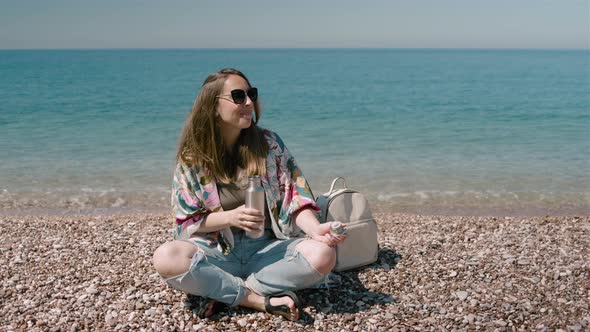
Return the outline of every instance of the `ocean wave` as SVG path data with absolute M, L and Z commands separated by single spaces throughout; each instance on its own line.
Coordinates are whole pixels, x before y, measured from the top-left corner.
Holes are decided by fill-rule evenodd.
M 381 209 L 422 214 L 426 213 L 430 214 L 489 215 L 590 215 L 590 193 L 570 192 L 558 192 L 538 191 L 516 192 L 501 190 L 484 190 L 480 191 L 472 190 L 458 191 L 420 190 L 411 192 L 385 192 L 367 195 L 373 204 Z
M 85 190 L 68 190 L 60 189 L 39 191 L 19 192 L 11 192 L 3 189 L 0 193 L 0 212 L 5 213 L 15 212 L 19 214 L 27 214 L 29 210 L 34 214 L 38 214 L 39 211 L 55 211 L 59 212 L 76 211 L 83 213 L 97 211 L 101 213 L 127 210 L 140 211 L 145 210 L 154 211 L 169 212 L 170 206 L 169 191 L 158 190 L 136 191 L 100 190 L 85 188 Z

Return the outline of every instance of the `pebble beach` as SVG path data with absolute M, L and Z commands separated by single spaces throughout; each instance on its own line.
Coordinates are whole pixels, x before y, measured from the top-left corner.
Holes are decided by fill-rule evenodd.
M 166 286 L 151 266 L 151 255 L 158 245 L 170 239 L 171 218 L 164 214 L 29 216 L 0 215 L 0 331 L 77 331 L 81 330 L 134 331 L 448 331 L 471 330 L 494 331 L 590 331 L 590 216 L 532 217 L 464 217 L 413 215 L 377 212 L 380 249 L 378 261 L 370 266 L 340 273 L 342 285 L 331 289 L 310 289 L 297 292 L 304 303 L 305 321 L 291 322 L 276 316 L 241 308 L 226 308 L 209 319 L 200 319 L 184 305 L 185 295 Z

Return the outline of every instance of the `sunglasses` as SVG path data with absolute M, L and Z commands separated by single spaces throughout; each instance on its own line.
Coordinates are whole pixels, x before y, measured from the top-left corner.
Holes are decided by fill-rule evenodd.
M 258 96 L 258 92 L 257 88 L 253 87 L 252 87 L 245 91 L 241 89 L 235 89 L 231 91 L 229 95 L 221 95 L 216 97 L 232 101 L 236 104 L 241 104 L 245 102 L 247 96 L 254 102 L 256 101 Z M 231 96 L 232 99 L 224 98 L 222 98 L 226 96 Z

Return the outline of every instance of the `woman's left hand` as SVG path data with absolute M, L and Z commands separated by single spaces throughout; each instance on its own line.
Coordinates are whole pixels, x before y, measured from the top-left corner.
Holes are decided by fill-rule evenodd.
M 333 223 L 331 222 L 321 224 L 317 224 L 308 234 L 312 239 L 326 244 L 330 246 L 330 247 L 334 247 L 345 240 L 347 236 L 344 234 L 339 236 L 335 236 L 330 233 L 330 225 Z

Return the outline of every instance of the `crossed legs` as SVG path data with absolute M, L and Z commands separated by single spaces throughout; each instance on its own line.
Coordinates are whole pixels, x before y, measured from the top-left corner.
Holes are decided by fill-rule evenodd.
M 156 270 L 163 278 L 168 279 L 190 274 L 193 279 L 209 279 L 204 275 L 198 273 L 213 274 L 220 274 L 215 280 L 229 279 L 229 281 L 221 283 L 220 287 L 228 287 L 243 288 L 245 292 L 238 303 L 231 303 L 261 311 L 265 309 L 263 292 L 250 289 L 249 284 L 255 284 L 257 289 L 273 289 L 273 287 L 280 287 L 281 278 L 285 279 L 286 290 L 304 288 L 311 285 L 300 286 L 296 285 L 301 273 L 306 273 L 305 266 L 298 268 L 292 268 L 301 265 L 308 264 L 315 279 L 325 277 L 332 269 L 336 262 L 335 250 L 324 243 L 312 240 L 304 240 L 295 245 L 296 255 L 304 256 L 304 260 L 295 260 L 286 258 L 263 268 L 258 274 L 250 276 L 245 283 L 240 279 L 214 266 L 210 266 L 199 272 L 194 268 L 191 269 L 195 257 L 205 255 L 194 255 L 203 252 L 201 248 L 191 243 L 183 241 L 175 241 L 164 243 L 154 252 L 153 261 Z M 270 305 L 286 305 L 290 308 L 296 320 L 298 314 L 293 301 L 289 296 L 270 299 Z M 180 289 L 199 296 L 199 290 Z M 203 282 L 207 280 L 193 280 L 192 285 Z M 227 299 L 216 299 L 228 303 Z M 280 276 L 272 275 L 280 271 Z M 293 272 L 292 279 L 289 271 Z M 192 287 L 187 288 L 202 288 L 200 287 Z

